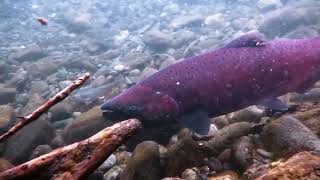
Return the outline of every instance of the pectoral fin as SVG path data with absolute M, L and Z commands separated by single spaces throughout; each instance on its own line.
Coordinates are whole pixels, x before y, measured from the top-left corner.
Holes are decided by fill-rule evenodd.
M 198 111 L 193 111 L 193 112 L 182 116 L 177 119 L 182 125 L 188 128 L 192 131 L 198 134 L 203 135 L 207 135 L 210 127 L 209 118 L 208 113 L 204 111 L 200 110 L 196 110 Z
M 258 102 L 257 105 L 260 105 L 277 111 L 282 111 L 280 112 L 286 111 L 288 110 L 288 106 L 285 104 L 280 100 L 276 98 L 267 98 L 269 99 L 264 99 Z

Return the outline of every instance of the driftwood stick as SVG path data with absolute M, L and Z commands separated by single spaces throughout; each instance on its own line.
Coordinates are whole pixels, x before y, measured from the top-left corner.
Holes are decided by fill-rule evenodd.
M 130 120 L 123 121 L 105 129 L 85 140 L 60 148 L 55 150 L 48 154 L 42 156 L 8 170 L 0 173 L 0 178 L 7 179 L 56 179 L 54 180 L 69 179 L 76 180 L 84 178 L 92 172 L 109 157 L 124 140 L 136 132 L 141 128 L 141 124 L 139 120 L 135 119 L 128 119 Z
M 90 76 L 88 72 L 86 74 L 82 76 L 76 80 L 74 82 L 51 98 L 46 102 L 31 113 L 29 115 L 22 117 L 21 121 L 8 130 L 7 132 L 0 136 L 0 143 L 7 139 L 18 131 L 25 126 L 30 123 L 37 119 L 44 113 L 49 110 L 49 108 L 66 98 L 70 93 L 82 85 L 85 81 L 89 79 Z

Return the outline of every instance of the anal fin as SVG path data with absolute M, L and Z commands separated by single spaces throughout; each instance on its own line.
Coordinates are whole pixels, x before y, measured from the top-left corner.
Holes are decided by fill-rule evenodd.
M 177 119 L 182 125 L 188 128 L 192 131 L 198 134 L 203 135 L 207 135 L 209 131 L 210 128 L 209 117 L 207 112 L 202 110 L 197 110 L 182 116 Z

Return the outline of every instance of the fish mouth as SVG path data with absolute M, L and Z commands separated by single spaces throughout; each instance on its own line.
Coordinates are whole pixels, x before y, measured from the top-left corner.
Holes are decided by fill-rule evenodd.
M 102 114 L 103 112 L 103 117 L 109 120 L 118 122 L 119 121 L 125 120 L 131 118 L 138 118 L 140 117 L 141 109 L 134 106 L 126 108 L 119 105 L 108 102 L 107 102 L 101 106 Z

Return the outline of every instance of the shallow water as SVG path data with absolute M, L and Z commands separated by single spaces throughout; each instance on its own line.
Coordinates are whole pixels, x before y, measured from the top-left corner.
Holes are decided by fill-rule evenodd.
M 19 164 L 28 160 L 35 148 L 39 145 L 46 144 L 54 148 L 89 137 L 110 124 L 100 116 L 101 111 L 89 111 L 153 74 L 165 68 L 186 58 L 192 57 L 225 45 L 230 41 L 250 31 L 258 31 L 263 35 L 266 42 L 279 39 L 304 39 L 320 36 L 320 2 L 316 0 L 189 0 L 104 0 L 19 0 L 15 1 L 3 0 L 0 4 L 0 113 L 5 118 L 0 118 L 0 133 L 4 132 L 16 122 L 20 120 L 15 117 L 27 115 L 47 99 L 69 85 L 72 81 L 86 72 L 91 74 L 90 80 L 59 105 L 54 107 L 42 117 L 43 122 L 33 125 L 33 129 L 27 128 L 22 132 L 26 136 L 14 136 L 6 146 L 0 146 L 0 157 L 8 160 L 14 164 Z M 155 140 L 168 148 L 181 126 L 174 127 L 170 126 L 170 130 L 162 130 L 157 135 L 156 130 L 146 130 L 144 137 L 129 143 L 128 147 L 132 150 L 137 143 L 143 140 Z M 318 97 L 310 96 L 296 96 L 295 102 L 290 102 L 290 97 L 281 97 L 287 105 L 294 103 L 302 109 L 301 104 L 313 102 L 312 107 L 317 105 Z M 255 123 L 268 113 L 263 110 L 250 110 L 249 121 Z M 217 121 L 214 127 L 219 129 L 227 122 Z M 161 177 L 169 175 L 179 176 L 182 174 L 168 173 L 162 172 Z M 79 120 L 88 121 L 80 125 L 76 124 Z M 228 118 L 230 122 L 235 121 L 229 113 Z M 57 143 L 57 137 L 63 142 Z M 307 110 L 311 104 L 307 104 Z M 314 86 L 319 89 L 319 85 Z M 40 17 L 43 21 L 39 22 Z M 79 125 L 81 130 L 77 129 Z

